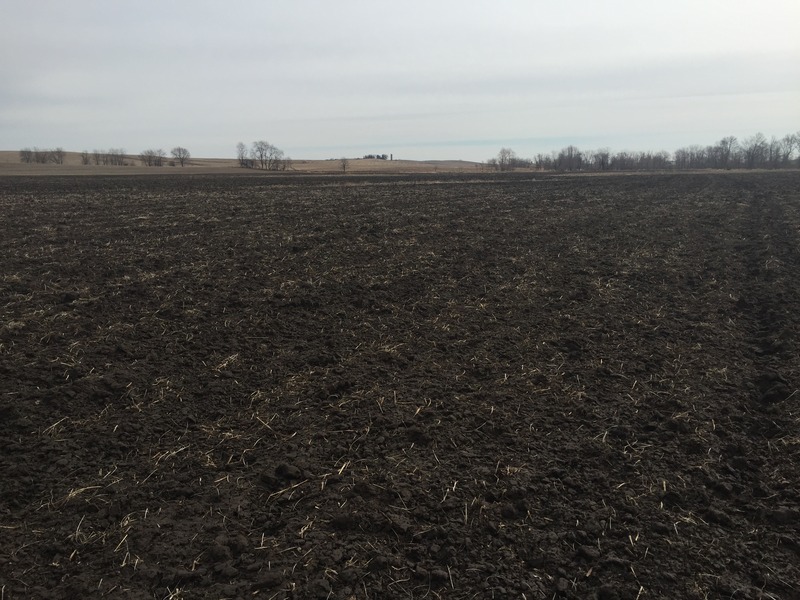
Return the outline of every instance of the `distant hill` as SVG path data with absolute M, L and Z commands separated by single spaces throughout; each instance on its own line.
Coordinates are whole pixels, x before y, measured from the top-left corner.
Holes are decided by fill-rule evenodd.
M 258 173 L 263 171 L 240 168 L 236 159 L 216 158 L 191 158 L 184 167 L 170 166 L 170 160 L 166 159 L 164 167 L 150 167 L 142 166 L 137 156 L 127 154 L 125 158 L 126 166 L 86 165 L 82 164 L 81 152 L 65 152 L 63 164 L 49 164 L 24 163 L 20 161 L 19 151 L 0 151 L 0 175 L 53 175 L 134 174 L 231 174 Z M 487 167 L 481 163 L 457 160 L 414 161 L 408 160 L 354 159 L 348 159 L 347 173 L 432 173 L 477 172 Z M 321 160 L 300 160 L 292 160 L 287 172 L 318 173 L 342 173 L 340 159 Z

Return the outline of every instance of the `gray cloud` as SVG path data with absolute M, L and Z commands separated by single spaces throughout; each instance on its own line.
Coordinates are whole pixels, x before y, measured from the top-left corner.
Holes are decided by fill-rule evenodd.
M 781 134 L 797 131 L 800 113 L 800 46 L 793 27 L 800 21 L 800 6 L 794 0 L 750 3 L 733 0 L 698 3 L 678 0 L 662 5 L 630 1 L 556 3 L 523 1 L 491 2 L 415 1 L 393 4 L 362 0 L 216 3 L 184 0 L 135 4 L 5 0 L 0 25 L 0 118 L 3 150 L 30 145 L 57 145 L 72 149 L 123 146 L 134 152 L 150 146 L 186 145 L 195 155 L 230 156 L 237 141 L 266 138 L 301 159 L 400 149 L 409 157 L 485 159 L 500 145 L 514 144 L 521 155 L 552 149 L 543 145 L 565 140 L 621 147 L 672 149 L 676 144 L 709 143 L 725 135 Z

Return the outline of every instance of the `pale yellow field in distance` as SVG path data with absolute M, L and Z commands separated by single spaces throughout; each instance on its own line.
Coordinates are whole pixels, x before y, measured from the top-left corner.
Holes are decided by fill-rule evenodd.
M 20 162 L 19 151 L 0 151 L 0 175 L 86 175 L 177 174 L 263 174 L 267 172 L 255 169 L 241 169 L 235 159 L 199 158 L 191 158 L 185 166 L 143 167 L 135 155 L 128 155 L 129 166 L 82 165 L 80 152 L 67 152 L 63 164 L 28 164 Z M 480 163 L 465 161 L 422 161 L 361 159 L 351 158 L 348 163 L 347 172 L 352 174 L 379 173 L 446 173 L 461 172 L 470 173 L 479 172 L 487 167 Z M 301 173 L 341 173 L 341 162 L 337 159 L 329 160 L 291 160 L 291 166 L 284 173 L 296 172 Z M 165 162 L 169 165 L 169 157 Z

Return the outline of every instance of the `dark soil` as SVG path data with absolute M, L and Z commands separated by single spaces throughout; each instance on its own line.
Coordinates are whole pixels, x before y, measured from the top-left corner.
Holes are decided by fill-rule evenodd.
M 3 598 L 599 598 L 799 598 L 800 580 L 800 173 L 590 177 L 473 179 L 188 177 L 1 179 L 0 188 L 0 577 Z

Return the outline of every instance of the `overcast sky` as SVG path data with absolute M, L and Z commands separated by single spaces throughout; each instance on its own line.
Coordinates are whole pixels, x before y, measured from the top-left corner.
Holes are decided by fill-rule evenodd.
M 234 157 L 236 142 L 266 139 L 297 160 L 391 152 L 397 158 L 486 160 L 506 145 L 525 158 L 573 143 L 584 149 L 671 150 L 687 144 L 710 144 L 725 136 L 783 135 L 800 130 L 800 5 L 799 0 L 602 0 L 485 0 L 286 0 L 232 1 L 1 0 L 0 5 L 0 150 L 60 146 L 74 151 L 122 147 L 131 154 L 149 148 L 186 146 L 194 156 Z

